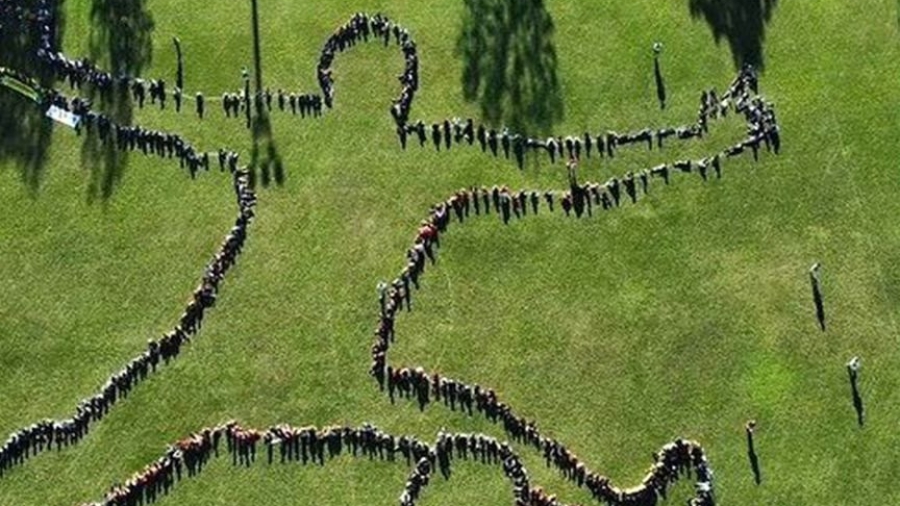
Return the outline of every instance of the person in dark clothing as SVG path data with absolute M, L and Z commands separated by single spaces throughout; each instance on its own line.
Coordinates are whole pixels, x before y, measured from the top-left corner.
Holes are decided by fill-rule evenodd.
M 510 219 L 512 204 L 512 199 L 508 193 L 505 189 L 499 194 L 500 210 L 502 215 L 502 219 L 504 224 L 508 224 Z
M 203 119 L 205 108 L 204 96 L 201 92 L 197 92 L 195 98 L 196 111 L 200 119 Z
M 512 137 L 512 146 L 514 155 L 517 165 L 520 170 L 524 168 L 525 145 L 522 137 L 517 134 Z
M 583 187 L 577 183 L 577 162 L 574 158 L 567 161 L 567 170 L 570 189 L 570 193 L 572 196 L 572 207 L 575 211 L 576 217 L 581 217 L 585 210 L 587 197 Z
M 496 157 L 498 156 L 498 139 L 496 130 L 492 128 L 488 132 L 488 146 L 493 156 Z
M 420 147 L 424 147 L 427 142 L 427 135 L 425 125 L 420 119 L 414 126 L 420 145 Z
M 452 130 L 451 125 L 449 121 L 445 119 L 443 123 L 443 134 L 445 145 L 445 147 L 448 151 L 451 147 L 451 140 L 452 142 L 451 134 Z
M 717 154 L 712 158 L 712 165 L 716 174 L 717 179 L 720 179 L 722 174 L 721 169 L 721 163 L 720 156 L 721 155 Z
M 440 151 L 441 141 L 441 134 L 440 125 L 436 124 L 432 124 L 432 140 L 437 151 Z
M 627 195 L 628 195 L 633 203 L 637 203 L 637 197 L 636 186 L 633 172 L 629 171 L 625 176 L 622 181 L 624 187 Z

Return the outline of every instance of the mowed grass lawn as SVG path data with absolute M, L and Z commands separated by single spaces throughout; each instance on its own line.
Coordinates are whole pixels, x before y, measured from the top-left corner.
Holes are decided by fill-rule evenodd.
M 787 1 L 776 7 L 765 32 L 762 92 L 775 103 L 785 142 L 782 156 L 728 163 L 721 181 L 678 178 L 635 205 L 580 221 L 546 213 L 504 227 L 496 216 L 453 226 L 408 315 L 401 316 L 393 362 L 424 365 L 470 382 L 494 387 L 512 405 L 622 487 L 638 483 L 658 447 L 679 435 L 697 439 L 709 450 L 721 504 L 897 504 L 900 355 L 897 351 L 900 292 L 900 183 L 898 179 L 900 39 L 894 2 Z M 440 428 L 502 435 L 502 428 L 434 406 L 421 413 L 411 404 L 391 405 L 366 374 L 376 309 L 375 284 L 397 275 L 417 224 L 432 204 L 462 186 L 508 184 L 513 188 L 563 188 L 565 171 L 540 159 L 523 171 L 472 149 L 399 151 L 387 109 L 403 64 L 398 52 L 372 43 L 337 57 L 337 108 L 316 122 L 273 113 L 273 132 L 288 175 L 285 185 L 262 190 L 248 243 L 198 338 L 175 363 L 142 385 L 76 447 L 39 457 L 0 480 L 0 506 L 65 505 L 96 498 L 161 454 L 166 444 L 201 427 L 233 418 L 249 425 L 363 423 L 431 440 Z M 0 166 L 0 435 L 39 419 L 65 416 L 145 344 L 171 327 L 236 213 L 229 178 L 216 172 L 191 181 L 176 165 L 133 154 L 110 200 L 88 200 L 90 160 L 82 160 L 81 139 L 58 127 L 38 191 L 29 192 L 10 159 Z M 701 89 L 724 89 L 736 73 L 726 40 L 717 46 L 704 19 L 692 19 L 686 1 L 580 2 L 550 2 L 565 115 L 555 132 L 630 130 L 692 121 Z M 335 27 L 357 11 L 384 12 L 410 29 L 419 46 L 422 85 L 412 118 L 477 117 L 478 108 L 461 97 L 461 60 L 454 53 L 464 2 L 344 0 L 300 4 L 286 0 L 260 0 L 264 80 L 272 88 L 315 90 L 314 66 L 321 45 Z M 175 504 L 392 504 L 401 492 L 407 467 L 342 459 L 322 469 L 264 465 L 235 470 L 225 458 L 163 500 Z M 214 95 L 240 87 L 240 67 L 252 65 L 249 3 L 194 9 L 183 2 L 153 0 L 153 61 L 144 74 L 174 80 L 173 35 L 185 48 L 187 89 Z M 250 134 L 211 103 L 207 120 L 150 109 L 136 112 L 136 123 L 182 133 L 200 149 L 237 148 L 249 159 Z M 424 505 L 505 504 L 513 499 L 500 471 L 462 463 L 448 483 L 436 478 L 422 499 Z M 596 180 L 676 158 L 710 153 L 743 136 L 741 123 L 729 118 L 707 140 L 651 152 L 627 147 L 617 159 L 583 163 L 581 176 Z M 65 52 L 86 55 L 91 28 L 89 0 L 66 1 Z M 540 456 L 522 447 L 533 480 L 570 502 L 589 502 L 588 497 L 542 466 Z M 867 412 L 866 427 L 857 428 L 844 364 L 853 354 L 863 357 L 861 386 Z M 829 330 L 816 328 L 806 268 L 822 261 Z M 661 113 L 655 101 L 649 47 L 661 39 L 670 106 Z M 756 418 L 763 484 L 754 485 L 745 452 L 743 423 Z

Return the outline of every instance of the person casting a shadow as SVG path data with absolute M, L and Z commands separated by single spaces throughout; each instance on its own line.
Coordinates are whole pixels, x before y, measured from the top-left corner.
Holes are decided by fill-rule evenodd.
M 754 441 L 754 433 L 756 425 L 755 420 L 749 420 L 745 426 L 745 430 L 747 439 L 748 455 L 755 482 L 758 486 L 761 482 L 761 473 L 759 463 L 758 456 L 755 450 Z
M 659 57 L 662 50 L 662 44 L 658 42 L 653 43 L 654 63 L 654 72 L 657 94 L 658 99 L 660 104 L 661 110 L 665 110 L 666 100 L 666 92 L 664 80 L 661 71 L 659 61 Z
M 864 424 L 864 411 L 863 402 L 859 391 L 858 384 L 859 371 L 861 367 L 861 362 L 859 357 L 853 357 L 847 364 L 847 368 L 851 385 L 853 405 L 857 415 L 857 422 L 861 428 Z

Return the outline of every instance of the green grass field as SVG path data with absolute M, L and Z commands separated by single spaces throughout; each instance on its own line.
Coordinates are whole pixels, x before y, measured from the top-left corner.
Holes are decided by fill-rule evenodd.
M 896 2 L 779 2 L 765 26 L 761 92 L 775 103 L 784 142 L 783 154 L 729 163 L 720 181 L 679 178 L 635 205 L 580 221 L 546 213 L 504 226 L 496 216 L 453 227 L 443 239 L 437 267 L 427 271 L 412 314 L 399 319 L 394 361 L 422 365 L 488 387 L 619 485 L 638 484 L 658 447 L 679 435 L 700 441 L 709 452 L 721 505 L 898 504 L 900 392 L 900 226 L 900 177 L 900 37 Z M 412 403 L 391 404 L 366 374 L 377 307 L 375 284 L 398 273 L 417 225 L 431 206 L 462 186 L 507 184 L 512 188 L 563 188 L 565 169 L 542 158 L 519 172 L 512 163 L 469 149 L 400 151 L 387 110 L 404 63 L 396 50 L 369 43 L 336 57 L 337 107 L 315 122 L 273 112 L 271 129 L 288 174 L 284 185 L 258 189 L 259 203 L 247 245 L 197 338 L 173 364 L 143 384 L 75 447 L 34 458 L 0 480 L 0 506 L 48 506 L 93 500 L 161 454 L 167 444 L 203 426 L 233 418 L 252 426 L 371 422 L 386 430 L 431 440 L 441 427 L 503 436 L 502 427 L 433 406 L 421 414 Z M 235 216 L 230 179 L 216 171 L 192 181 L 175 164 L 131 154 L 109 199 L 97 198 L 92 189 L 98 170 L 73 132 L 56 126 L 36 188 L 25 183 L 16 159 L 0 158 L 0 436 L 42 418 L 63 417 L 152 339 L 170 328 Z M 621 131 L 693 121 L 701 89 L 724 89 L 736 73 L 727 39 L 717 45 L 703 16 L 693 18 L 687 1 L 550 1 L 563 112 L 554 132 Z M 314 3 L 260 0 L 263 79 L 270 88 L 316 90 L 315 64 L 324 39 L 356 11 L 383 12 L 410 29 L 419 49 L 422 87 L 413 108 L 412 118 L 479 117 L 480 105 L 464 100 L 456 45 L 464 7 L 463 1 L 337 0 Z M 409 472 L 405 466 L 345 459 L 321 469 L 263 464 L 237 470 L 223 457 L 195 480 L 186 480 L 162 503 L 188 505 L 260 504 L 393 505 Z M 153 57 L 142 73 L 174 80 L 173 35 L 185 48 L 187 93 L 202 90 L 213 96 L 240 88 L 240 67 L 253 65 L 249 2 L 195 11 L 186 2 L 151 0 Z M 248 159 L 252 135 L 212 103 L 207 119 L 150 108 L 135 112 L 134 123 L 181 133 L 200 149 L 236 148 Z M 743 135 L 742 124 L 732 117 L 701 142 L 668 145 L 663 153 L 628 147 L 615 159 L 583 163 L 581 176 L 596 181 L 646 166 L 718 150 Z M 437 477 L 425 492 L 422 505 L 507 504 L 512 496 L 501 473 L 463 463 L 447 483 Z M 89 54 L 91 0 L 68 0 L 63 50 L 70 55 Z M 566 501 L 589 503 L 590 497 L 544 467 L 539 453 L 521 449 L 534 480 Z M 823 263 L 828 332 L 817 330 L 806 270 L 815 260 Z M 867 426 L 857 428 L 844 365 L 852 355 L 860 355 Z M 655 100 L 650 46 L 660 39 L 670 105 L 661 113 Z M 747 461 L 743 423 L 755 417 L 763 483 L 756 487 Z

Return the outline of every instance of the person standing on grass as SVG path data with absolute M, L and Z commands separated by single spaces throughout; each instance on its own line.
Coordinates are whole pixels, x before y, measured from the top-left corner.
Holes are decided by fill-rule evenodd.
M 754 437 L 756 425 L 756 421 L 751 419 L 745 424 L 745 430 L 747 441 L 747 450 L 749 459 L 751 464 L 751 468 L 754 475 L 754 480 L 758 486 L 761 482 L 761 474 L 759 464 L 758 456 L 755 450 Z
M 821 287 L 821 264 L 817 262 L 810 268 L 809 273 L 813 296 L 816 312 L 816 316 L 820 327 L 823 332 L 826 330 L 825 317 Z
M 249 71 L 245 65 L 242 69 L 243 91 L 243 97 L 242 97 L 245 110 L 246 128 L 250 129 L 251 123 L 251 111 L 250 107 L 251 103 L 250 88 L 250 82 Z
M 858 382 L 859 372 L 861 368 L 861 362 L 858 356 L 854 356 L 847 364 L 847 368 L 851 385 L 853 405 L 857 415 L 857 422 L 861 428 L 864 424 L 864 409 L 862 399 L 859 391 Z
M 197 114 L 200 119 L 203 119 L 205 107 L 204 97 L 201 92 L 197 92 L 195 96 L 196 110 Z
M 661 109 L 664 110 L 666 105 L 666 93 L 664 81 L 661 72 L 659 62 L 659 57 L 662 50 L 662 44 L 656 41 L 653 45 L 654 61 L 654 72 L 657 94 Z
M 378 297 L 380 310 L 380 315 L 384 316 L 386 312 L 387 295 L 388 285 L 384 280 L 380 280 L 377 285 L 376 289 Z

